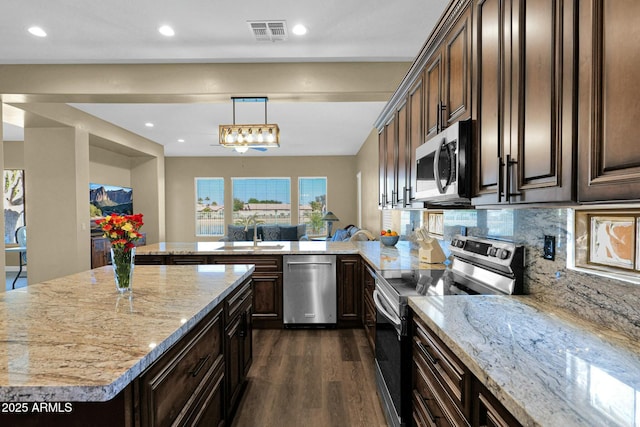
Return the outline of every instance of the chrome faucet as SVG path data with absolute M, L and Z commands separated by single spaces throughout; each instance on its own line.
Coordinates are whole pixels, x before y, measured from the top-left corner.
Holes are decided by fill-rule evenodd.
M 253 224 L 253 247 L 257 246 L 257 224 L 259 223 L 263 223 L 263 221 L 257 219 L 257 213 L 254 214 L 246 218 L 245 223 L 245 232 L 248 231 L 249 224 Z

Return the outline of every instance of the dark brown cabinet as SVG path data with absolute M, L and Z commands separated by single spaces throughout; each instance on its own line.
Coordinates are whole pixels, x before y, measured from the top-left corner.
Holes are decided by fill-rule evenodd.
M 382 208 L 393 207 L 396 205 L 397 195 L 397 124 L 395 113 L 382 129 L 379 135 L 379 191 L 380 195 L 379 206 Z
M 476 4 L 476 54 L 475 61 L 477 81 L 475 114 L 477 143 L 475 153 L 475 205 L 486 205 L 502 203 L 533 203 L 575 201 L 574 181 L 575 169 L 574 83 L 575 79 L 575 2 L 548 0 L 538 2 L 489 0 L 479 0 Z
M 473 385 L 473 394 L 477 403 L 474 409 L 474 413 L 472 423 L 473 427 L 519 427 L 521 425 L 487 389 L 476 380 Z
M 368 266 L 366 262 L 361 261 L 361 268 L 363 296 L 362 301 L 362 321 L 371 350 L 375 355 L 375 341 L 376 319 L 376 310 L 373 298 L 373 293 L 375 289 L 375 275 L 372 269 Z
M 238 405 L 252 360 L 252 318 L 251 314 L 252 310 L 251 283 L 247 282 L 240 289 L 227 299 L 226 305 L 225 350 L 226 386 L 226 398 L 227 418 L 232 419 Z
M 431 58 L 427 64 L 425 70 L 425 78 L 424 76 L 425 86 L 424 92 L 425 104 L 424 110 L 425 116 L 424 122 L 425 124 L 426 138 L 425 140 L 438 133 L 442 128 L 442 96 L 443 92 L 442 65 L 442 51 L 440 48 Z
M 471 410 L 471 374 L 455 355 L 441 342 L 419 318 L 414 318 L 413 325 L 413 387 L 414 420 L 419 421 L 417 425 L 456 426 L 470 426 Z
M 425 97 L 424 117 L 425 129 L 425 141 L 445 128 L 456 122 L 470 117 L 471 87 L 471 13 L 472 9 L 470 4 L 467 4 L 462 11 L 451 16 L 451 20 L 441 42 L 437 47 L 427 63 L 424 71 Z
M 405 181 L 405 187 L 403 192 L 404 206 L 410 205 L 415 198 L 417 172 L 416 163 L 416 148 L 425 141 L 424 134 L 424 91 L 423 78 L 419 77 L 413 84 L 413 86 L 409 89 L 407 102 L 409 110 L 408 115 L 408 125 L 407 160 L 408 164 L 407 169 L 408 172 Z
M 640 2 L 633 0 L 588 0 L 579 3 L 579 48 L 578 125 L 579 159 L 578 201 L 585 202 L 627 200 L 640 200 L 640 151 L 637 140 L 637 124 L 640 120 L 640 109 L 638 103 L 640 96 L 640 84 L 636 77 L 640 59 L 640 51 L 637 47 L 640 38 L 637 28 L 637 17 L 640 12 Z
M 282 307 L 283 295 L 283 277 L 282 256 L 262 255 L 257 256 L 249 255 L 222 255 L 220 256 L 211 256 L 208 261 L 213 264 L 255 264 L 255 270 L 253 277 L 252 294 L 253 292 L 252 311 L 252 323 L 255 328 L 283 328 L 283 311 Z
M 414 315 L 412 325 L 413 356 L 412 373 L 413 379 L 412 402 L 413 407 L 412 416 L 414 426 L 459 427 L 466 426 L 517 427 L 521 425 L 513 416 L 486 388 L 430 328 L 418 317 Z
M 410 72 L 413 76 L 405 89 L 397 91 L 398 97 L 391 101 L 383 123 L 377 124 L 379 131 L 379 181 L 380 195 L 379 206 L 383 208 L 405 207 L 409 206 L 423 207 L 414 205 L 415 181 L 417 176 L 415 153 L 416 148 L 432 136 L 456 121 L 469 118 L 471 113 L 471 10 L 471 1 L 467 0 L 459 3 L 463 6 L 451 8 L 445 26 L 439 26 L 434 36 L 435 49 L 428 49 L 423 63 L 418 66 L 414 65 Z
M 197 419 L 202 412 L 212 414 L 218 418 L 207 420 L 208 425 L 221 425 L 224 421 L 224 408 L 209 409 L 198 404 L 215 404 L 215 386 L 224 379 L 224 319 L 223 306 L 221 305 L 211 313 L 177 345 L 173 346 L 166 354 L 143 373 L 138 381 L 140 394 L 140 420 L 142 426 L 160 426 L 180 425 L 190 418 Z
M 345 327 L 355 327 L 361 324 L 362 285 L 361 278 L 361 259 L 359 255 L 341 255 L 337 257 L 336 269 L 337 279 L 337 306 L 338 326 Z

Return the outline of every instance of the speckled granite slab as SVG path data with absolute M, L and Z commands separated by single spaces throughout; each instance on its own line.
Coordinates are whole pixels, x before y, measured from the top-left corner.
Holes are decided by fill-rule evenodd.
M 137 255 L 229 255 L 264 254 L 286 255 L 291 254 L 316 254 L 320 253 L 335 254 L 353 254 L 359 252 L 352 242 L 298 241 L 264 241 L 254 247 L 253 242 L 162 242 L 138 247 L 135 251 Z
M 521 423 L 528 426 L 636 426 L 640 417 L 640 351 L 637 343 L 595 325 L 567 315 L 548 306 L 542 306 L 531 297 L 478 296 L 410 297 L 410 306 L 420 316 Z
M 400 241 L 394 246 L 388 247 L 376 241 L 334 242 L 314 241 L 286 242 L 259 242 L 258 246 L 254 247 L 252 242 L 161 242 L 156 244 L 141 246 L 136 249 L 137 255 L 245 255 L 250 254 L 259 255 L 324 254 L 333 254 L 337 255 L 360 254 L 375 270 L 405 270 L 429 267 L 429 264 L 419 262 L 418 253 L 410 241 Z
M 138 247 L 136 251 L 137 255 L 243 255 L 251 254 L 258 255 L 324 254 L 344 255 L 349 254 L 360 254 L 375 270 L 403 270 L 424 268 L 430 265 L 419 262 L 418 253 L 409 241 L 400 241 L 395 246 L 389 247 L 383 245 L 378 241 L 334 242 L 314 241 L 282 242 L 259 242 L 258 246 L 254 247 L 252 242 L 162 242 L 155 244 Z
M 114 397 L 216 306 L 237 286 L 250 276 L 254 269 L 252 265 L 204 265 L 200 266 L 135 266 L 132 299 L 117 297 L 112 269 L 108 266 L 2 293 L 0 300 L 0 401 L 105 401 Z

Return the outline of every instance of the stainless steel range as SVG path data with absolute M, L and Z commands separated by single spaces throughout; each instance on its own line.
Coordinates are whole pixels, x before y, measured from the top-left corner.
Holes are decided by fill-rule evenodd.
M 374 300 L 377 311 L 376 334 L 376 374 L 378 389 L 381 394 L 388 423 L 394 427 L 410 425 L 411 413 L 411 340 L 408 329 L 408 298 L 412 296 L 432 295 L 437 296 L 491 294 L 503 295 L 522 294 L 524 262 L 524 248 L 509 242 L 456 235 L 449 246 L 453 258 L 449 265 L 436 265 L 415 270 L 388 270 L 379 272 L 374 293 Z

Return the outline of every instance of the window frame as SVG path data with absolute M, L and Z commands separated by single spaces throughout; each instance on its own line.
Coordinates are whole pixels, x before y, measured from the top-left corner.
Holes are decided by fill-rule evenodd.
M 328 176 L 298 176 L 298 198 L 297 202 L 298 218 L 298 224 L 307 224 L 307 234 L 312 237 L 326 236 L 328 231 L 327 223 L 324 221 L 322 221 L 322 225 L 315 234 L 313 233 L 309 223 L 305 222 L 304 219 L 305 219 L 301 209 L 302 205 L 301 200 L 301 186 L 302 180 L 310 179 L 324 179 L 325 183 L 324 205 L 320 211 L 323 217 L 329 210 L 328 207 Z
M 226 190 L 225 177 L 194 177 L 194 205 L 195 209 L 194 216 L 194 227 L 195 225 L 194 233 L 196 237 L 219 237 L 225 235 L 226 225 L 226 207 L 224 202 Z M 200 228 L 198 224 L 199 218 L 199 212 L 198 207 L 199 203 L 198 182 L 201 180 L 222 180 L 222 208 L 218 209 L 216 212 L 222 211 L 221 226 L 221 234 L 207 234 L 199 233 Z M 216 220 L 215 218 L 209 218 L 211 219 Z

